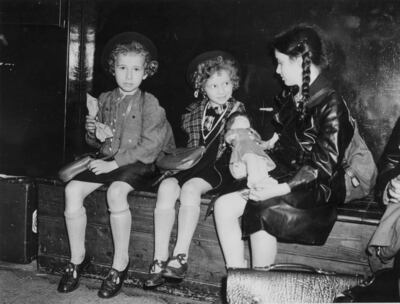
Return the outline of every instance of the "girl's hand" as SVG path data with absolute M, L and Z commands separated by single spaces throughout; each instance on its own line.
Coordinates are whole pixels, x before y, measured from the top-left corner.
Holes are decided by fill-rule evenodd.
M 279 135 L 276 133 L 274 133 L 272 137 L 268 140 L 266 141 L 262 141 L 261 143 L 261 147 L 265 150 L 270 150 L 274 148 L 275 144 L 278 140 L 279 139 Z
M 247 184 L 248 188 L 256 190 L 257 189 L 272 187 L 276 186 L 278 185 L 278 181 L 275 179 L 267 175 L 260 178 L 248 175 Z
M 250 189 L 249 195 L 249 199 L 256 201 L 261 201 L 269 199 L 275 197 L 284 195 L 290 193 L 290 188 L 287 183 L 283 183 L 281 184 L 273 185 L 262 188 L 252 189 Z
M 85 128 L 88 133 L 93 136 L 95 135 L 96 126 L 95 123 L 95 117 L 93 116 L 87 115 L 86 118 Z
M 89 163 L 88 169 L 94 173 L 96 175 L 97 175 L 110 172 L 118 168 L 116 161 L 115 161 L 94 160 Z
M 388 196 L 390 204 L 391 203 L 400 203 L 400 175 L 395 178 L 392 179 L 389 183 L 387 191 Z

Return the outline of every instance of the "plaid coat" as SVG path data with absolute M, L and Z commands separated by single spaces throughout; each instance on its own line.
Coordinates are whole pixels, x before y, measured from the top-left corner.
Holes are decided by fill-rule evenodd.
M 195 102 L 191 104 L 186 108 L 187 111 L 188 112 L 182 115 L 182 128 L 188 136 L 187 147 L 195 147 L 199 146 L 202 134 L 201 129 L 202 116 L 206 106 L 209 100 L 203 100 L 199 102 Z M 227 113 L 230 113 L 223 118 L 221 123 L 225 125 L 227 119 L 231 113 L 234 106 L 237 101 L 232 98 L 227 102 L 228 106 Z M 218 154 L 217 158 L 222 155 L 225 146 L 224 143 L 224 130 L 219 136 L 219 143 Z M 236 111 L 243 112 L 245 111 L 244 103 L 239 102 L 239 105 Z

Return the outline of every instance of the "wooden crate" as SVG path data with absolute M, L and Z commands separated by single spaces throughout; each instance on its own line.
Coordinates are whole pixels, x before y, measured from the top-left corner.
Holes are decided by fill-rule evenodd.
M 379 220 L 367 218 L 365 212 L 357 215 L 347 215 L 343 211 L 324 246 L 310 246 L 295 244 L 279 243 L 278 250 L 277 262 L 301 263 L 331 271 L 342 273 L 364 275 L 370 273 L 365 248 Z M 64 189 L 62 184 L 52 181 L 37 181 L 38 197 L 39 245 L 38 262 L 39 269 L 46 272 L 60 272 L 69 255 L 69 249 L 63 213 L 64 209 Z M 200 220 L 190 248 L 189 269 L 187 277 L 174 292 L 194 293 L 204 296 L 218 296 L 221 283 L 226 274 L 225 268 L 212 217 L 204 218 L 208 200 L 202 201 Z M 128 199 L 132 214 L 132 230 L 129 250 L 131 259 L 130 282 L 136 285 L 140 285 L 140 279 L 144 278 L 147 272 L 153 256 L 153 212 L 155 205 L 155 194 L 144 192 L 132 192 Z M 88 252 L 94 259 L 94 265 L 89 272 L 90 276 L 99 277 L 106 272 L 112 261 L 113 250 L 109 220 L 109 215 L 107 210 L 105 189 L 98 189 L 86 199 L 85 204 L 88 220 L 86 239 L 86 247 Z M 175 241 L 176 229 L 176 224 L 172 232 L 171 249 Z M 353 210 L 347 210 L 349 214 Z M 171 292 L 167 287 L 166 291 Z

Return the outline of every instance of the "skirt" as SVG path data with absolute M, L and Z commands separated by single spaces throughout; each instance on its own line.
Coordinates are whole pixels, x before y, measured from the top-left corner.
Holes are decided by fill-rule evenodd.
M 131 186 L 136 190 L 144 191 L 150 189 L 152 180 L 155 178 L 158 172 L 154 164 L 145 164 L 141 162 L 135 162 L 135 163 L 126 165 L 118 168 L 110 172 L 102 174 L 97 175 L 92 172 L 87 170 L 79 174 L 72 179 L 75 180 L 87 182 L 98 183 L 108 185 L 114 182 L 119 181 L 127 183 Z

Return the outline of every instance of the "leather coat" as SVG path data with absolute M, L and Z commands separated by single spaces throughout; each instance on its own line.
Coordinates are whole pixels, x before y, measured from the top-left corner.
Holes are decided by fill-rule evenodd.
M 344 199 L 345 190 L 344 175 L 341 165 L 345 150 L 350 143 L 354 130 L 350 121 L 349 111 L 343 99 L 335 92 L 330 81 L 320 74 L 310 87 L 310 97 L 309 102 L 305 104 L 306 110 L 303 118 L 296 107 L 293 96 L 293 90 L 283 92 L 277 99 L 278 111 L 274 118 L 276 130 L 280 137 L 272 153 L 273 157 L 278 162 L 277 171 L 270 173 L 281 181 L 288 183 L 292 193 L 302 189 L 309 191 L 313 189 L 317 191 L 316 202 L 299 202 L 297 204 L 305 207 L 311 204 L 329 202 L 341 203 Z

